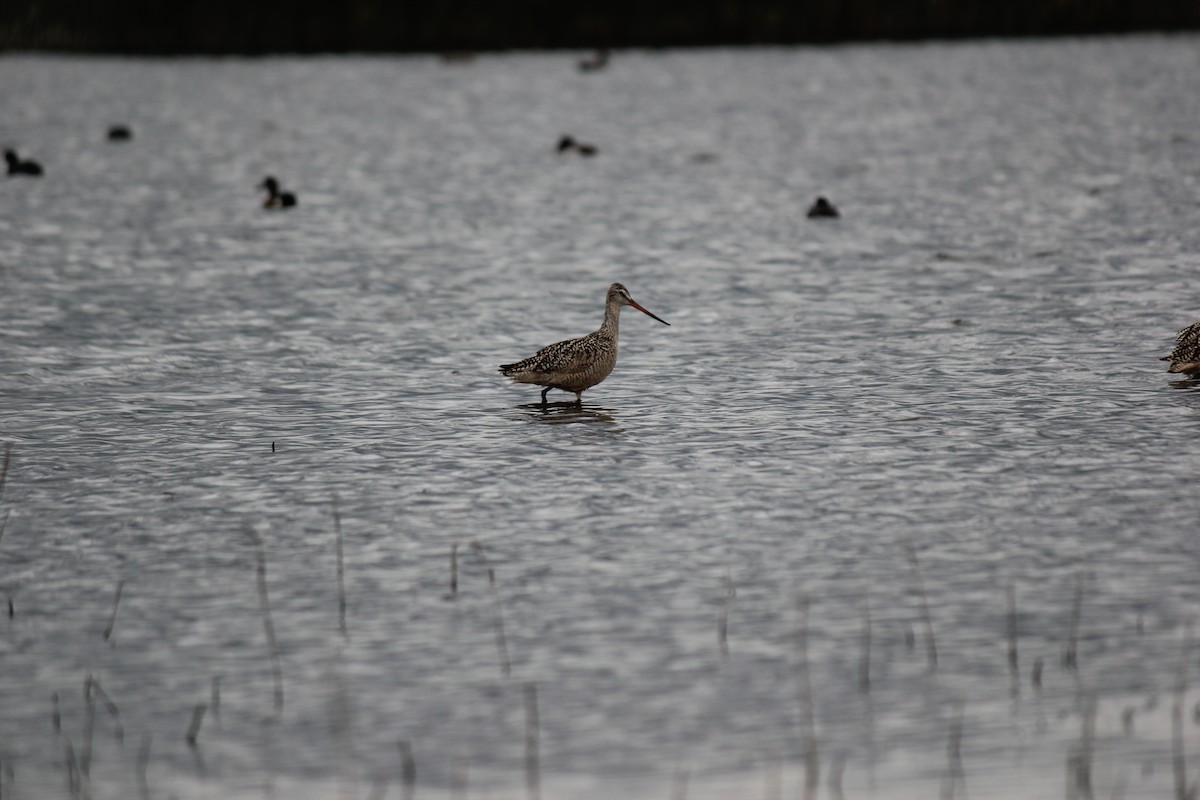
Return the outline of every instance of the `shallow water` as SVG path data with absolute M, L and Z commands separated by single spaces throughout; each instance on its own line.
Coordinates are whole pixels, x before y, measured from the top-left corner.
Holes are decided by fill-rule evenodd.
M 0 138 L 46 165 L 45 179 L 0 182 L 0 440 L 13 443 L 0 501 L 0 584 L 14 608 L 0 635 L 0 765 L 13 797 L 59 797 L 68 791 L 66 753 L 87 754 L 86 676 L 94 676 L 120 713 L 96 705 L 87 784 L 93 798 L 136 796 L 140 761 L 151 797 L 403 796 L 398 740 L 411 743 L 419 796 L 526 797 L 527 686 L 537 693 L 538 773 L 546 797 L 799 795 L 814 745 L 824 792 L 841 773 L 847 796 L 926 797 L 943 788 L 955 718 L 970 796 L 1060 798 L 1090 699 L 1097 701 L 1093 786 L 1099 795 L 1171 792 L 1170 708 L 1185 631 L 1200 598 L 1195 576 L 1200 392 L 1162 371 L 1175 331 L 1197 319 L 1198 38 L 1187 37 L 619 53 L 604 73 L 578 74 L 572 54 L 487 55 L 458 66 L 427 57 L 155 61 L 9 55 L 0 58 Z M 618 369 L 577 407 L 537 405 L 537 387 L 509 385 L 494 368 L 599 325 L 606 286 L 617 279 L 671 328 L 626 309 Z M 278 712 L 249 526 L 264 540 L 270 614 L 279 648 L 284 707 Z M 289 213 L 263 212 L 253 186 L 269 171 L 301 197 Z M 553 144 L 566 132 L 600 146 L 595 159 L 557 157 Z M 334 494 L 343 538 L 346 631 L 339 630 Z M 802 212 L 821 193 L 842 209 L 841 220 L 808 221 Z M 1019 673 L 1009 673 L 1007 597 L 1014 588 Z M 211 703 L 193 749 L 184 740 L 194 705 Z M 131 124 L 132 143 L 105 143 L 106 126 Z M 1063 664 L 1078 606 L 1076 670 Z M 1188 698 L 1184 739 L 1194 760 L 1197 735 Z M 458 544 L 458 593 L 450 596 L 450 551 Z M 111 639 L 102 638 L 123 580 Z

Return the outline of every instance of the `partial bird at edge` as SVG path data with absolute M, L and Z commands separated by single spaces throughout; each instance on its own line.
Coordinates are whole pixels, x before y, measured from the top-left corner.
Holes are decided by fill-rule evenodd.
M 1171 373 L 1181 373 L 1200 378 L 1200 321 L 1179 331 L 1177 335 L 1177 344 L 1170 354 L 1159 359 L 1171 362 L 1167 371 Z

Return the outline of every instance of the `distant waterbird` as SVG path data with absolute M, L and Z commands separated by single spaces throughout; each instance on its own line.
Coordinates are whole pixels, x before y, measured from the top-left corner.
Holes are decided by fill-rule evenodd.
M 824 196 L 819 196 L 807 212 L 807 218 L 839 218 L 840 214 L 836 207 Z
M 10 148 L 4 150 L 4 157 L 7 164 L 7 176 L 26 176 L 37 177 L 43 175 L 43 170 L 41 165 L 36 161 L 29 159 L 24 159 L 20 158 L 16 151 Z
M 569 135 L 565 135 L 560 138 L 557 147 L 557 151 L 560 155 L 569 152 L 574 152 L 583 157 L 589 157 L 593 156 L 598 152 L 598 148 L 593 144 L 578 141 Z
M 1177 344 L 1170 354 L 1159 359 L 1170 362 L 1167 372 L 1172 373 L 1183 373 L 1193 377 L 1200 377 L 1200 321 L 1181 330 L 1177 335 Z
M 604 69 L 608 64 L 610 55 L 608 49 L 603 48 L 597 50 L 590 56 L 581 59 L 578 63 L 578 67 L 581 72 L 595 72 Z
M 543 406 L 547 403 L 547 393 L 551 388 L 575 393 L 577 403 L 582 405 L 582 392 L 600 383 L 612 372 L 617 360 L 619 313 L 622 306 L 631 306 L 665 325 L 669 324 L 633 300 L 626 288 L 621 283 L 612 283 L 607 292 L 603 323 L 598 330 L 581 337 L 558 342 L 541 349 L 531 357 L 517 362 L 500 366 L 499 372 L 517 383 L 527 383 L 545 387 L 541 393 Z
M 113 125 L 108 128 L 107 135 L 108 142 L 123 142 L 130 141 L 133 137 L 132 131 L 127 125 Z
M 288 191 L 281 191 L 279 183 L 275 177 L 267 175 L 258 187 L 268 193 L 263 203 L 263 207 L 268 209 L 289 208 L 297 206 L 297 199 L 295 193 Z

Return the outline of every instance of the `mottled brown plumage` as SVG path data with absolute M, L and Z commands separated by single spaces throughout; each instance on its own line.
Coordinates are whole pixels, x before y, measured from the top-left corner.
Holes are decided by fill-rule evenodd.
M 1181 330 L 1177 336 L 1177 345 L 1169 355 L 1159 359 L 1172 362 L 1168 368 L 1168 373 L 1184 373 L 1194 376 L 1200 376 L 1200 321 Z
M 500 366 L 500 373 L 519 383 L 529 383 L 545 387 L 542 392 L 542 403 L 546 404 L 548 391 L 552 388 L 575 393 L 577 402 L 582 403 L 581 393 L 604 380 L 611 372 L 617 361 L 619 312 L 622 306 L 629 305 L 665 324 L 670 325 L 635 302 L 621 283 L 614 283 L 608 289 L 603 323 L 599 329 L 582 337 L 561 341 L 543 348 L 531 357 L 515 363 Z

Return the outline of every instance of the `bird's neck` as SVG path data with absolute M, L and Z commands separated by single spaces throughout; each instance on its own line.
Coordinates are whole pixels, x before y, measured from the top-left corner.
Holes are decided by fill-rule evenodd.
M 604 320 L 599 330 L 615 338 L 618 332 L 619 319 L 619 315 L 621 307 L 619 303 L 610 303 L 606 305 Z

